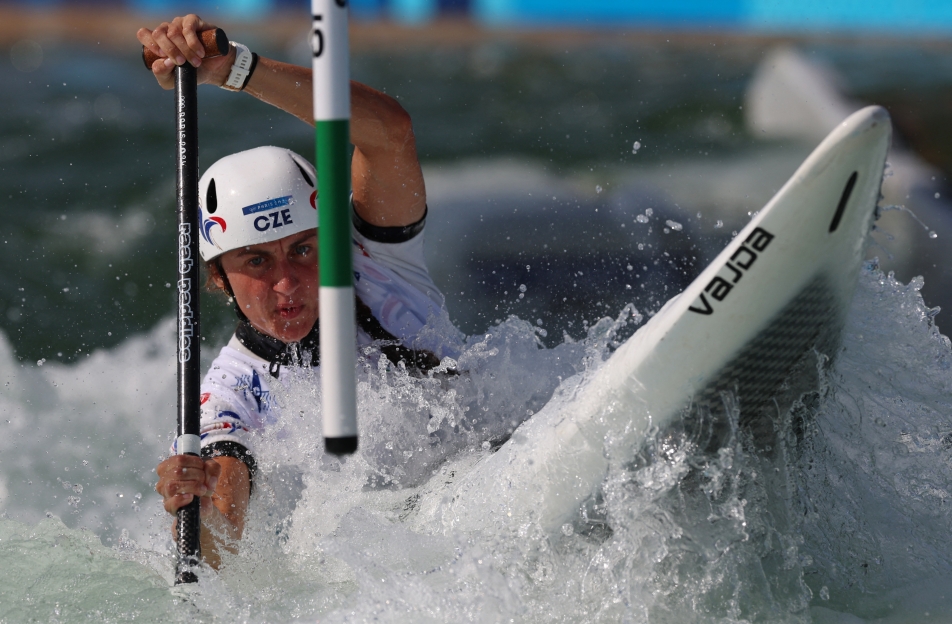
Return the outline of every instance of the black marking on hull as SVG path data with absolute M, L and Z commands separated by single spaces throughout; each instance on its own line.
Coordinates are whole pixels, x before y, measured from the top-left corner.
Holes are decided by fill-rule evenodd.
M 830 233 L 834 232 L 838 227 L 844 213 L 847 204 L 853 190 L 858 177 L 858 172 L 854 171 L 848 180 L 842 194 L 832 221 L 829 228 Z
M 701 293 L 700 300 L 704 306 L 703 308 L 689 307 L 689 310 L 703 315 L 709 315 L 713 313 L 713 308 L 707 300 L 704 294 L 705 293 Z
M 770 444 L 773 437 L 773 421 L 779 410 L 782 414 L 804 393 L 817 387 L 816 361 L 812 354 L 814 349 L 832 358 L 838 345 L 843 319 L 837 312 L 837 296 L 827 280 L 821 276 L 813 280 L 797 295 L 752 339 L 723 367 L 714 375 L 696 395 L 682 422 L 701 447 L 716 451 L 730 433 L 731 424 L 727 417 L 724 394 L 732 392 L 740 407 L 740 425 L 751 430 L 758 446 Z

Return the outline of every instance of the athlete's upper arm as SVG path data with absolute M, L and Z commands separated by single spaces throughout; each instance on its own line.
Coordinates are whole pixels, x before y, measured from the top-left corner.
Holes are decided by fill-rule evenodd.
M 352 163 L 353 206 L 361 218 L 373 225 L 383 227 L 407 226 L 423 218 L 426 207 L 426 195 L 422 172 L 418 158 L 412 124 L 409 114 L 391 97 L 359 83 L 352 83 L 352 104 L 351 139 L 355 147 Z
M 400 104 L 388 95 L 360 83 L 351 81 L 351 106 L 350 137 L 355 149 L 351 165 L 354 205 L 360 216 L 371 224 L 384 227 L 409 225 L 423 217 L 426 204 L 425 190 L 410 117 Z M 312 107 L 311 70 L 261 57 L 257 67 L 244 91 L 289 113 L 312 124 L 313 111 Z

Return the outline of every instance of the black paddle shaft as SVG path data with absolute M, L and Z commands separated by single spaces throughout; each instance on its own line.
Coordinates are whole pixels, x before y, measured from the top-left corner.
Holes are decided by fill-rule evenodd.
M 188 63 L 175 68 L 176 128 L 177 132 L 177 214 L 178 218 L 177 337 L 177 372 L 178 452 L 200 456 L 200 342 L 199 297 L 200 290 L 199 253 L 200 219 L 198 203 L 199 172 L 197 122 L 197 69 Z M 193 568 L 200 562 L 200 501 L 196 496 L 190 504 L 178 510 L 176 541 L 178 553 L 175 584 L 198 582 Z M 229 39 L 221 28 L 198 33 L 207 59 L 229 54 Z M 142 56 L 146 68 L 151 70 L 153 65 L 161 57 L 143 45 Z
M 196 68 L 187 63 L 175 68 L 175 82 L 177 153 L 178 276 L 177 283 L 178 305 L 177 386 L 178 408 L 178 444 L 182 445 L 185 440 L 182 436 L 193 436 L 189 454 L 197 454 L 200 429 L 200 384 L 201 380 L 200 357 L 199 290 L 200 285 L 199 264 L 199 240 L 200 230 L 198 200 L 199 167 L 198 160 Z M 200 500 L 196 496 L 189 505 L 178 509 L 176 539 L 178 550 L 175 584 L 194 583 L 197 579 L 193 569 L 200 560 Z

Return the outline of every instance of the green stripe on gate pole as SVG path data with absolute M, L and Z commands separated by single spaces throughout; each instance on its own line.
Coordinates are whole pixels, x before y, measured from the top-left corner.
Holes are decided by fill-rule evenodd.
M 330 121 L 316 121 L 317 165 L 319 184 L 319 227 L 320 286 L 325 287 L 353 287 L 353 269 L 349 196 L 350 168 L 347 158 L 349 141 L 349 119 Z
M 348 12 L 346 0 L 312 0 L 312 32 L 314 115 L 316 132 L 316 160 L 318 175 L 318 203 L 320 289 L 320 333 L 323 426 L 326 452 L 336 454 L 352 453 L 357 449 L 355 347 L 356 328 L 349 198 L 350 182 L 348 155 L 350 107 Z

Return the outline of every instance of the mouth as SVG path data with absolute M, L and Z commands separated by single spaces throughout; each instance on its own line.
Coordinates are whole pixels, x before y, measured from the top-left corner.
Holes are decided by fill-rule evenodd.
M 286 320 L 291 320 L 297 317 L 302 313 L 304 306 L 302 305 L 280 305 L 276 310 L 279 317 Z

